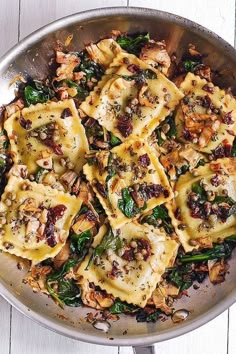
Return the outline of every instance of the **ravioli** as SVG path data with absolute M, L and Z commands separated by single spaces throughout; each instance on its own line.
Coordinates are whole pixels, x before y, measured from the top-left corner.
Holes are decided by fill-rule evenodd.
M 125 301 L 139 306 L 144 307 L 150 297 L 166 268 L 173 265 L 173 261 L 176 255 L 178 247 L 177 242 L 168 238 L 157 230 L 150 226 L 135 223 L 125 225 L 120 229 L 116 231 L 120 238 L 124 243 L 124 253 L 112 250 L 108 253 L 103 253 L 96 265 L 92 263 L 87 267 L 89 261 L 92 253 L 90 252 L 79 267 L 76 273 L 80 283 L 91 282 L 115 297 L 119 297 L 121 301 Z M 142 245 L 143 249 L 148 250 L 147 255 L 136 257 L 132 255 L 127 256 L 128 253 L 133 252 L 131 246 L 133 240 L 138 246 Z M 93 247 L 99 245 L 107 231 L 107 227 L 103 224 L 94 240 Z
M 59 192 L 49 187 L 22 179 L 11 175 L 1 199 L 0 206 L 0 221 L 1 225 L 0 232 L 0 249 L 4 251 L 33 261 L 37 263 L 45 259 L 56 256 L 62 248 L 66 241 L 73 219 L 80 208 L 82 203 L 81 200 L 63 192 Z
M 217 243 L 221 241 L 226 237 L 236 233 L 236 215 L 233 211 L 236 204 L 236 162 L 234 158 L 223 158 L 198 168 L 193 172 L 195 176 L 189 172 L 179 178 L 175 186 L 175 191 L 177 195 L 174 203 L 167 205 L 175 230 L 186 252 L 188 252 L 198 248 L 211 247 L 213 242 Z M 200 199 L 198 195 L 203 195 Z
M 232 145 L 234 139 L 236 126 L 236 100 L 229 94 L 204 79 L 189 72 L 180 86 L 180 90 L 184 93 L 185 97 L 182 101 L 176 115 L 177 133 L 177 137 L 184 142 L 190 142 L 193 148 L 199 151 L 210 154 L 220 145 Z
M 99 42 L 95 44 L 93 43 L 87 46 L 86 45 L 86 49 L 89 54 L 90 58 L 99 64 L 106 68 L 109 67 L 109 66 L 114 59 L 117 54 L 123 51 L 119 44 L 111 38 L 107 38 L 107 39 L 100 40 Z
M 66 167 L 61 165 L 60 160 L 68 158 L 73 165 L 75 172 L 79 173 L 82 167 L 85 162 L 84 155 L 88 149 L 88 145 L 84 129 L 81 123 L 73 99 L 56 102 L 49 102 L 42 104 L 33 105 L 20 111 L 18 111 L 7 119 L 4 125 L 10 141 L 10 150 L 14 163 L 27 165 L 29 173 L 35 173 L 38 169 L 40 164 L 45 160 L 45 169 L 53 169 L 55 173 L 60 175 L 65 172 Z
M 98 198 L 106 212 L 111 226 L 116 229 L 129 222 L 137 218 L 142 214 L 152 209 L 156 206 L 168 201 L 173 198 L 173 194 L 163 168 L 154 152 L 142 138 L 134 137 L 112 149 L 111 152 L 107 151 L 101 151 L 96 153 L 93 160 L 88 163 L 84 166 L 83 171 L 95 192 Z
M 132 54 L 121 52 L 116 56 L 114 60 L 106 71 L 102 79 L 94 90 L 79 107 L 89 116 L 98 120 L 101 125 L 118 137 L 123 141 L 131 134 L 146 137 L 151 134 L 155 128 L 170 112 L 174 110 L 179 101 L 183 96 L 176 86 L 157 70 L 142 61 Z M 129 129 L 122 128 L 122 121 L 129 121 Z

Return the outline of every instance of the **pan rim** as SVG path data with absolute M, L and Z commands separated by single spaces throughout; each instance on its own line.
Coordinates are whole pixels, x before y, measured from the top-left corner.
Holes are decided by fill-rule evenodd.
M 118 337 L 111 340 L 108 338 L 91 335 L 77 329 L 67 327 L 53 321 L 53 319 L 48 319 L 39 313 L 32 310 L 22 303 L 12 291 L 8 290 L 0 278 L 0 294 L 13 306 L 27 317 L 33 320 L 44 327 L 62 335 L 85 342 L 102 345 L 119 346 L 125 346 L 129 345 L 138 346 L 148 345 L 174 338 L 189 332 L 199 327 L 212 320 L 219 315 L 234 303 L 236 299 L 236 289 L 230 293 L 227 297 L 221 300 L 213 307 L 203 314 L 194 319 L 180 325 L 173 329 L 164 331 L 160 334 L 149 334 L 134 336 L 136 335 L 127 335 L 122 338 Z M 66 25 L 72 25 L 80 21 L 98 18 L 102 18 L 106 16 L 110 17 L 120 15 L 132 15 L 148 17 L 162 18 L 186 28 L 190 27 L 192 31 L 204 38 L 214 40 L 223 48 L 227 51 L 229 56 L 236 58 L 236 50 L 222 38 L 206 28 L 192 21 L 177 15 L 162 11 L 140 7 L 122 7 L 107 7 L 99 9 L 88 10 L 64 17 L 53 22 L 35 31 L 21 41 L 0 58 L 0 72 L 5 70 L 12 62 L 14 58 L 47 35 L 61 29 Z

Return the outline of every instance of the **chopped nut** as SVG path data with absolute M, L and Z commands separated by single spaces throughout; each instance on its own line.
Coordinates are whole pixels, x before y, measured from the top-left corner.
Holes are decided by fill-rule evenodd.
M 189 245 L 192 246 L 197 246 L 198 244 L 196 240 L 192 239 L 189 240 Z
M 141 252 L 139 252 L 135 254 L 135 259 L 139 261 L 143 260 L 143 256 Z
M 135 241 L 131 241 L 130 246 L 133 248 L 137 248 L 138 246 L 137 242 Z
M 207 200 L 209 201 L 213 201 L 215 198 L 215 192 L 211 190 L 207 191 L 209 190 L 206 191 L 207 196 Z
M 5 203 L 7 206 L 11 206 L 12 205 L 12 201 L 10 199 L 6 199 L 5 202 Z
M 43 132 L 40 132 L 39 136 L 41 140 L 45 140 L 47 138 L 47 134 Z
M 4 223 L 5 225 L 7 221 L 5 217 L 0 217 L 0 224 L 4 225 Z

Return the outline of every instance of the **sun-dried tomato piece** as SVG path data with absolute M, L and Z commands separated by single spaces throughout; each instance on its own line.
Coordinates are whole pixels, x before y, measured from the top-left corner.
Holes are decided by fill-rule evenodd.
M 132 119 L 129 117 L 125 115 L 120 115 L 118 118 L 118 120 L 117 127 L 120 132 L 122 135 L 122 136 L 126 138 L 127 137 L 132 133 L 133 129 Z
M 147 153 L 145 154 L 144 154 L 140 156 L 139 156 L 138 160 L 139 164 L 143 167 L 147 167 L 149 166 L 151 162 L 149 157 Z
M 25 119 L 22 115 L 22 113 L 20 116 L 19 123 L 21 126 L 23 128 L 27 130 L 31 129 L 32 123 L 32 121 L 28 119 Z

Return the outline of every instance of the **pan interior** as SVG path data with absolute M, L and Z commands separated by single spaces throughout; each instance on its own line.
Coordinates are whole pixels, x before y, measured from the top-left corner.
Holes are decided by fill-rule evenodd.
M 166 39 L 168 52 L 180 55 L 190 42 L 195 44 L 198 50 L 205 54 L 205 61 L 220 73 L 218 84 L 223 87 L 230 87 L 236 92 L 235 70 L 236 58 L 233 48 L 225 42 L 205 29 L 191 22 L 173 15 L 152 10 L 133 8 L 114 8 L 86 12 L 71 16 L 56 22 L 36 32 L 7 54 L 0 63 L 0 85 L 1 89 L 0 104 L 5 104 L 14 98 L 14 87 L 9 87 L 9 83 L 16 74 L 23 73 L 40 80 L 47 75 L 49 68 L 48 64 L 53 53 L 53 49 L 58 40 L 64 42 L 69 34 L 73 34 L 73 40 L 69 49 L 78 50 L 83 48 L 85 44 L 108 35 L 114 29 L 130 32 L 149 32 L 152 39 Z M 197 291 L 193 289 L 189 291 L 190 297 L 184 297 L 175 304 L 176 309 L 187 308 L 190 312 L 190 316 L 186 321 L 178 325 L 173 324 L 171 320 L 154 323 L 136 323 L 135 317 L 127 316 L 120 316 L 120 320 L 113 323 L 108 333 L 101 332 L 94 328 L 83 319 L 88 312 L 94 311 L 87 308 L 71 308 L 67 307 L 63 310 L 56 306 L 52 300 L 41 294 L 34 294 L 30 288 L 22 283 L 27 267 L 22 270 L 17 269 L 17 259 L 4 253 L 0 253 L 0 292 L 24 313 L 56 331 L 74 338 L 101 344 L 114 345 L 143 344 L 155 342 L 167 339 L 189 331 L 206 322 L 225 309 L 235 300 L 236 264 L 235 256 L 231 261 L 230 273 L 226 276 L 226 281 L 222 284 L 215 286 L 205 281 Z

